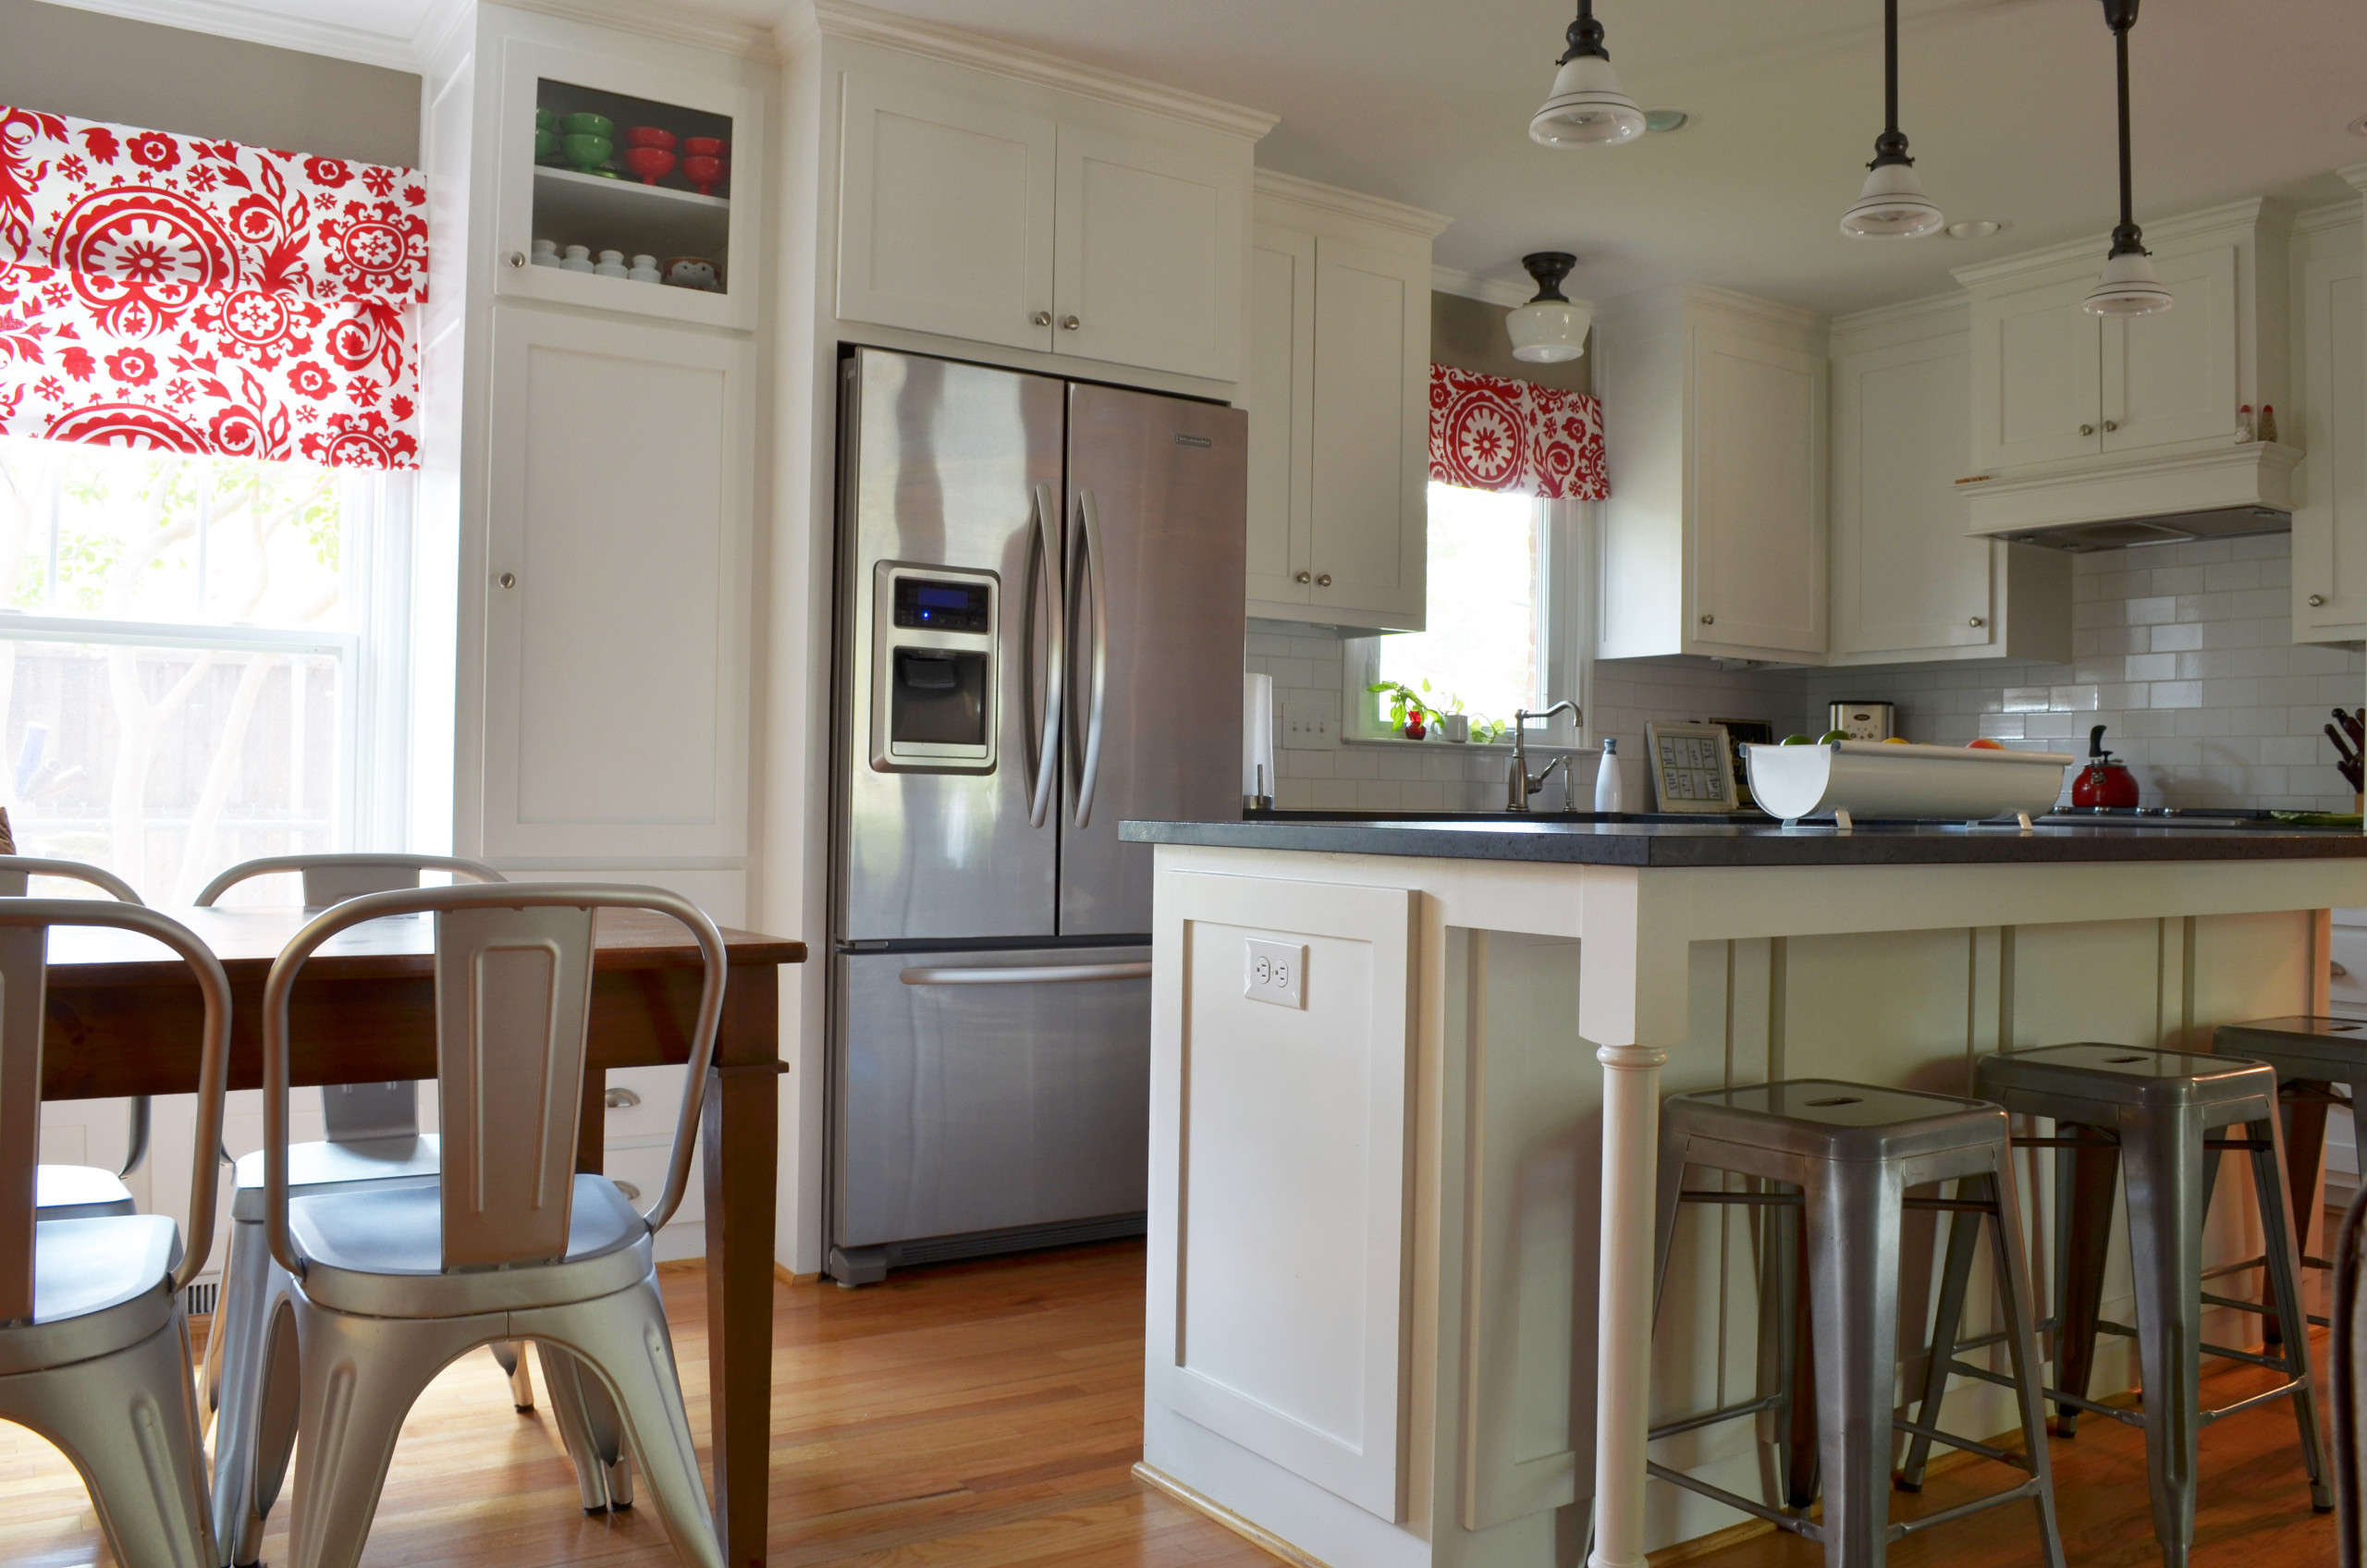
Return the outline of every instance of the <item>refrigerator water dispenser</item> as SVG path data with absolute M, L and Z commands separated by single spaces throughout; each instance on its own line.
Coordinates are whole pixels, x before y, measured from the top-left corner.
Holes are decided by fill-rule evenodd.
M 872 623 L 874 686 L 869 727 L 872 767 L 883 771 L 987 774 L 997 767 L 998 584 L 994 572 L 882 561 L 876 566 Z

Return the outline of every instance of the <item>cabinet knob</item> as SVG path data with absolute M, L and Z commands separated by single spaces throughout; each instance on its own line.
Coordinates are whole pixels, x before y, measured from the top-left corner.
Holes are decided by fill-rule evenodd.
M 1081 320 L 1075 315 L 1070 314 L 1061 317 L 1060 325 L 1062 329 L 1073 331 L 1081 328 Z
M 1982 628 L 1985 624 L 1985 618 L 1977 615 L 1969 618 L 1968 623 L 1970 628 L 1977 629 Z
M 2095 430 L 2093 424 L 2082 423 L 2079 428 L 2079 433 L 2083 436 L 2090 436 L 2095 435 Z
M 2317 594 L 2309 594 L 2306 602 L 2310 607 L 2322 607 L 2328 602 L 2324 595 Z
M 1315 582 L 1317 586 L 1328 588 L 1333 582 L 1331 574 L 1321 574 L 1316 578 Z
M 1714 624 L 1714 614 L 1704 613 L 1699 618 L 1700 624 L 1707 626 Z
M 604 1102 L 607 1109 L 623 1109 L 635 1108 L 642 1103 L 641 1096 L 632 1088 L 619 1086 L 609 1088 L 605 1092 Z
M 2107 433 L 2116 432 L 2118 428 L 2117 422 L 2108 419 L 2103 422 L 2103 430 Z
M 1033 313 L 1032 320 L 1033 325 L 1039 326 L 1050 325 L 1052 322 L 1052 314 L 1048 311 L 1038 311 Z
M 1294 581 L 1301 584 L 1306 584 L 1311 582 L 1311 572 L 1303 570 L 1296 573 Z
M 517 579 L 515 573 L 506 571 L 499 574 L 497 579 L 497 585 L 505 590 L 512 589 L 516 586 Z
M 512 269 L 524 268 L 528 263 L 528 259 L 525 253 L 514 251 L 507 254 L 507 263 Z

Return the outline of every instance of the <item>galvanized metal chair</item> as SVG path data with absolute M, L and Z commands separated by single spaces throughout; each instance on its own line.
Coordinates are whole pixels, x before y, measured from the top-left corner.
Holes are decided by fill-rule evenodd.
M 215 1527 L 231 1564 L 251 1563 L 260 1554 L 264 1526 L 282 1486 L 296 1411 L 294 1376 L 279 1379 L 280 1407 L 267 1410 L 259 1403 L 265 1328 L 263 1307 L 273 1266 L 262 1230 L 264 1170 L 261 1151 L 236 1160 L 231 1228 L 221 1293 L 206 1351 L 206 1395 L 217 1421 L 214 1480 Z M 420 1133 L 417 1084 L 400 1081 L 321 1088 L 327 1138 L 293 1146 L 293 1191 L 307 1194 L 394 1182 L 432 1185 L 439 1162 L 436 1136 Z M 215 876 L 197 896 L 199 907 L 211 907 L 232 888 L 274 874 L 300 876 L 305 908 L 326 908 L 361 895 L 417 888 L 423 874 L 441 871 L 491 884 L 506 880 L 497 868 L 465 858 L 390 852 L 280 855 L 241 863 Z M 572 1373 L 548 1364 L 558 1353 L 548 1353 L 545 1372 L 560 1436 L 576 1465 L 580 1496 L 586 1512 L 632 1506 L 630 1464 L 595 1459 L 607 1418 L 595 1391 L 588 1410 Z M 514 1407 L 522 1413 L 534 1407 L 533 1380 L 521 1345 L 513 1341 L 489 1347 L 509 1380 Z
M 679 1557 L 698 1568 L 722 1568 L 656 1282 L 652 1239 L 683 1197 L 722 1005 L 727 960 L 719 932 L 693 904 L 658 888 L 581 884 L 420 888 L 364 896 L 331 908 L 300 931 L 273 967 L 264 996 L 265 1231 L 274 1258 L 265 1376 L 292 1362 L 301 1378 L 290 1556 L 296 1568 L 350 1568 L 360 1558 L 401 1420 L 441 1366 L 476 1346 L 520 1339 L 559 1347 L 615 1409 L 619 1440 L 638 1464 Z M 444 1135 L 437 1182 L 294 1195 L 288 1124 L 290 993 L 306 962 L 331 937 L 372 919 L 424 913 L 435 914 L 438 1062 Z M 595 911 L 633 908 L 668 914 L 693 932 L 704 962 L 703 982 L 667 1185 L 648 1210 L 636 1212 L 613 1181 L 575 1170 L 589 1016 Z
M 2367 1568 L 2367 1187 L 2355 1196 L 2336 1231 L 2334 1247 L 2334 1282 L 2330 1337 L 2335 1490 L 2339 1568 Z
M 136 1212 L 136 1203 L 124 1181 L 144 1162 L 150 1136 L 152 1108 L 148 1096 L 137 1096 L 129 1103 L 128 1152 L 124 1164 L 115 1172 L 96 1166 L 44 1164 L 36 1168 L 36 1218 L 43 1220 L 129 1215 Z M 67 860 L 8 855 L 0 857 L 0 897 L 28 895 L 31 878 L 37 876 L 80 881 L 97 887 L 120 902 L 141 906 L 143 901 L 128 883 L 100 866 Z
M 207 945 L 177 922 L 133 903 L 0 898 L 0 1416 L 41 1433 L 67 1455 L 84 1480 L 116 1561 L 141 1568 L 212 1568 L 217 1559 L 208 1513 L 197 1409 L 190 1377 L 184 1289 L 204 1266 L 213 1232 L 230 1006 L 227 978 Z M 153 938 L 176 951 L 194 972 L 203 1001 L 193 1166 L 187 1237 L 168 1217 L 134 1214 L 39 1219 L 34 1204 L 48 933 L 55 926 L 110 927 Z

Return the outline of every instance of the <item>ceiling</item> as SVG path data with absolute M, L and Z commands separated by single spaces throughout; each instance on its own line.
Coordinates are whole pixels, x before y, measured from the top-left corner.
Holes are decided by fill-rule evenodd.
M 1699 279 L 1835 313 L 1946 290 L 1949 268 L 2106 231 L 2116 219 L 2111 44 L 2097 0 L 1902 0 L 1902 118 L 1928 190 L 1950 218 L 2004 218 L 2013 227 L 1986 240 L 1857 241 L 1837 232 L 1881 126 L 1881 8 L 1875 0 L 1597 0 L 1625 89 L 1646 107 L 1679 106 L 1695 116 L 1686 129 L 1613 150 L 1547 150 L 1527 141 L 1526 122 L 1547 91 L 1572 7 L 1561 0 L 870 0 L 888 9 L 1245 104 L 1282 116 L 1257 153 L 1260 165 L 1423 206 L 1455 219 L 1435 249 L 1441 266 L 1515 280 L 1521 253 L 1565 248 L 1580 257 L 1569 291 L 1596 300 L 1679 278 Z M 2262 193 L 2310 206 L 2356 196 L 2332 171 L 2367 161 L 2367 140 L 2345 128 L 2367 113 L 2367 37 L 2356 0 L 2151 0 L 2131 40 L 2139 221 Z M 402 28 L 427 0 L 74 0 L 105 9 L 220 7 L 278 14 L 312 26 L 353 18 L 382 32 Z M 650 0 L 646 3 L 765 25 L 784 14 L 786 0 Z

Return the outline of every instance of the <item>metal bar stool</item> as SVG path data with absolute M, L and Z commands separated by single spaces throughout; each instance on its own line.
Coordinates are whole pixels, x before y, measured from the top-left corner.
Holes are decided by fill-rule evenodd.
M 2264 1063 L 2175 1051 L 2082 1043 L 1985 1057 L 1976 1066 L 1976 1093 L 2012 1112 L 2053 1119 L 2058 1135 L 2016 1143 L 2057 1149 L 2057 1205 L 2065 1259 L 2056 1340 L 2056 1382 L 2047 1390 L 2067 1437 L 2082 1410 L 2143 1427 L 2156 1535 L 2168 1568 L 2185 1565 L 2193 1541 L 2201 1427 L 2279 1397 L 2292 1398 L 2314 1509 L 2331 1509 L 2305 1335 L 2294 1337 L 2277 1356 L 2203 1342 L 2201 1315 L 2205 1303 L 2258 1311 L 2256 1305 L 2205 1294 L 2201 1247 L 2213 1150 L 2250 1153 L 2275 1307 L 2288 1322 L 2300 1317 L 2299 1267 L 2287 1197 L 2275 1072 Z M 2100 1318 L 2103 1277 L 2116 1170 L 2125 1178 L 2138 1321 L 2134 1329 Z M 2099 1403 L 2086 1395 L 2099 1331 L 2137 1339 L 2144 1396 L 2138 1411 Z M 2201 1409 L 2201 1360 L 2203 1353 L 2278 1371 L 2287 1381 L 2215 1411 Z M 2243 1128 L 2241 1136 L 2213 1138 L 2211 1133 Z
M 1824 1510 L 1820 1523 L 1652 1463 L 1647 1472 L 1822 1544 L 1831 1568 L 1881 1568 L 1890 1541 L 2022 1498 L 2034 1502 L 2048 1568 L 2064 1564 L 2046 1445 L 2030 1283 L 2018 1229 L 2003 1219 L 2016 1205 L 2006 1118 L 1999 1108 L 1960 1098 L 1819 1079 L 1674 1096 L 1662 1104 L 1655 1287 L 1656 1314 L 1680 1203 L 1741 1203 L 1797 1211 L 1803 1233 Z M 1910 1207 L 1955 1210 L 1973 1225 L 1991 1218 L 2026 1451 L 2019 1454 L 1936 1430 L 1934 1408 L 1912 1422 L 1894 1418 L 1902 1213 Z M 1909 1521 L 1889 1520 L 1889 1464 L 1895 1432 L 1903 1429 L 2026 1471 L 2027 1478 L 2010 1488 Z M 1654 1439 L 1773 1409 L 1783 1428 L 1794 1415 L 1787 1375 L 1770 1396 L 1672 1421 L 1650 1430 Z M 1682 1182 L 1689 1165 L 1735 1172 L 1797 1190 L 1735 1193 L 1686 1190 Z M 1960 1184 L 1957 1199 L 1908 1198 L 1907 1189 L 1954 1180 Z M 1958 1325 L 1944 1317 L 1937 1331 L 1953 1342 Z M 1961 1292 L 1941 1305 L 1943 1314 L 1961 1312 Z
M 2326 1120 L 2332 1109 L 2345 1102 L 2333 1090 L 2348 1089 L 2355 1147 L 2367 1149 L 2367 1139 L 2362 1139 L 2361 1091 L 2367 1086 L 2367 1023 L 2325 1017 L 2296 1016 L 2223 1025 L 2214 1032 L 2214 1053 L 2268 1062 L 2275 1071 L 2284 1124 L 2287 1188 L 2293 1206 L 2295 1244 L 2304 1268 L 2330 1268 L 2330 1261 L 2307 1254 L 2311 1217 L 2307 1210 L 2316 1192 L 2324 1150 Z M 2267 1315 L 2265 1339 L 2270 1345 L 2281 1341 L 2281 1325 L 2271 1307 Z M 2327 1327 L 2328 1319 L 2312 1314 L 2310 1323 Z

